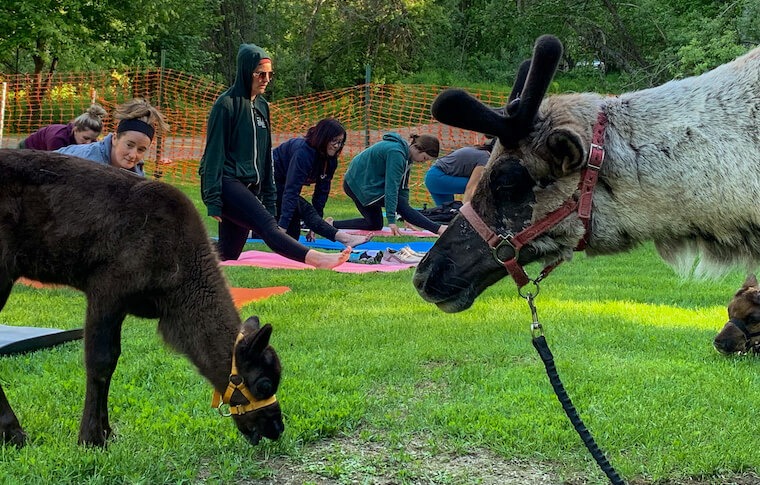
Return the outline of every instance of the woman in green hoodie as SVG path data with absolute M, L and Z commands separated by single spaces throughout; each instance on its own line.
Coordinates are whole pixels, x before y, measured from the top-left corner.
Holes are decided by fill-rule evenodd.
M 348 220 L 334 221 L 333 226 L 338 229 L 357 229 L 374 231 L 383 229 L 383 207 L 385 207 L 388 226 L 394 235 L 402 235 L 396 223 L 396 213 L 400 214 L 408 224 L 442 235 L 446 227 L 430 220 L 409 205 L 409 190 L 408 186 L 411 166 L 412 162 L 424 162 L 439 157 L 439 142 L 436 137 L 429 135 L 411 135 L 409 144 L 398 133 L 386 133 L 381 141 L 372 145 L 354 157 L 347 168 L 343 185 L 344 192 L 353 200 L 362 217 Z
M 201 194 L 209 216 L 219 221 L 218 248 L 222 260 L 237 259 L 242 251 L 250 230 L 255 231 L 273 251 L 286 257 L 320 268 L 332 268 L 347 261 L 351 250 L 350 246 L 339 253 L 324 253 L 312 250 L 294 240 L 280 229 L 275 218 L 276 193 L 273 170 L 269 104 L 262 96 L 274 75 L 271 59 L 264 50 L 253 44 L 242 44 L 238 51 L 235 83 L 215 101 L 208 119 L 206 145 L 200 164 Z

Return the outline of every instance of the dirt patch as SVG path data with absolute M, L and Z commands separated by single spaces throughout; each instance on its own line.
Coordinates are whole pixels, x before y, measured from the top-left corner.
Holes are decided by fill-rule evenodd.
M 268 460 L 266 464 L 273 471 L 269 479 L 240 482 L 251 485 L 356 484 L 389 485 L 393 484 L 510 485 L 554 485 L 563 483 L 550 465 L 507 460 L 487 450 L 469 450 L 465 453 L 457 453 L 423 440 L 416 440 L 393 445 L 384 440 L 355 437 L 340 437 L 318 443 L 309 447 L 298 457 L 281 457 Z M 574 481 L 573 484 L 581 484 L 585 481 Z
M 271 469 L 271 476 L 266 479 L 238 481 L 242 485 L 339 485 L 346 484 L 389 485 L 412 484 L 443 485 L 586 485 L 607 483 L 601 471 L 592 479 L 580 476 L 564 477 L 557 466 L 548 463 L 507 460 L 488 450 L 472 449 L 462 452 L 434 441 L 417 438 L 410 441 L 396 442 L 386 437 L 362 433 L 356 436 L 333 438 L 305 447 L 300 455 L 271 458 L 261 464 Z M 742 475 L 660 481 L 653 481 L 635 478 L 626 483 L 635 485 L 760 485 L 760 476 L 751 473 Z

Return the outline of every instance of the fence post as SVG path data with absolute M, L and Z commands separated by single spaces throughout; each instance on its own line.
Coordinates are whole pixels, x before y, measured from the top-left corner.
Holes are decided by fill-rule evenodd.
M 2 82 L 2 96 L 0 99 L 0 148 L 4 147 L 3 146 L 4 127 L 5 115 L 5 110 L 7 91 L 7 82 Z
M 164 73 L 166 54 L 166 49 L 161 50 L 159 77 L 158 95 L 157 106 L 158 110 L 163 113 L 163 101 L 164 79 Z M 163 157 L 163 139 L 164 135 L 163 130 L 159 130 L 156 142 L 156 157 L 154 169 L 154 179 L 162 178 L 162 174 L 160 166 L 160 161 Z
M 369 126 L 370 110 L 370 103 L 371 89 L 370 85 L 371 79 L 371 65 L 366 63 L 365 68 L 365 80 L 364 113 L 365 135 L 365 148 L 370 146 L 370 141 Z

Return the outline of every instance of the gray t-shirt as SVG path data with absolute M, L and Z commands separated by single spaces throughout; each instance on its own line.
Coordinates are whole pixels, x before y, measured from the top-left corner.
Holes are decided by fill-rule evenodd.
M 437 167 L 446 174 L 452 176 L 469 178 L 473 170 L 477 166 L 485 166 L 490 156 L 490 152 L 473 147 L 463 147 L 437 159 L 437 161 L 432 165 Z

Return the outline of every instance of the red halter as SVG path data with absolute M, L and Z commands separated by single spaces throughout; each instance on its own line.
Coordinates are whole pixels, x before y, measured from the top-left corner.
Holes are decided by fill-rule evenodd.
M 593 193 L 604 158 L 604 135 L 608 120 L 604 112 L 600 110 L 593 132 L 588 161 L 582 172 L 578 186 L 579 196 L 574 194 L 564 201 L 561 206 L 515 235 L 510 234 L 504 235 L 495 233 L 474 210 L 469 203 L 464 204 L 459 211 L 489 246 L 495 259 L 508 270 L 519 289 L 532 281 L 537 284 L 563 260 L 556 262 L 543 268 L 538 278 L 531 280 L 523 268 L 518 262 L 519 253 L 521 248 L 545 233 L 576 211 L 585 229 L 585 233 L 574 250 L 580 251 L 586 248 L 590 235 Z M 513 257 L 505 261 L 498 258 L 498 251 L 505 244 L 513 249 Z

